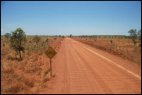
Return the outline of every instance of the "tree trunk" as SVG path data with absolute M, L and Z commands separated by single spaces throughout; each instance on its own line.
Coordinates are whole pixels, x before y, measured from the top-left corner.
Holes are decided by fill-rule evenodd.
M 50 75 L 52 78 L 52 61 L 50 57 Z
M 19 49 L 20 61 L 22 59 L 20 50 Z

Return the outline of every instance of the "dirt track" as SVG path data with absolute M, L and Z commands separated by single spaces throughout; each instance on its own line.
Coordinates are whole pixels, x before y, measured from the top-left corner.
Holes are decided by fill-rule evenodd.
M 61 94 L 70 93 L 110 93 L 130 93 L 128 94 L 137 93 L 141 93 L 141 69 L 139 65 L 130 62 L 100 50 L 96 49 L 84 44 L 66 37 L 65 39 L 62 43 L 60 50 L 56 56 L 54 61 L 53 62 L 53 72 L 57 75 L 53 78 L 47 83 L 47 87 L 40 92 L 43 93 L 63 93 Z

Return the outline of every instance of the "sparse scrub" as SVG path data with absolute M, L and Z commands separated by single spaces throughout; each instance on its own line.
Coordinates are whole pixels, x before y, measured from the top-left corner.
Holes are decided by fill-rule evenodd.
M 105 35 L 101 36 L 99 34 L 99 36 L 89 37 L 91 36 L 80 36 L 83 38 L 77 37 L 73 38 L 75 39 L 82 42 L 97 48 L 119 56 L 125 59 L 127 59 L 136 63 L 141 64 L 141 53 L 140 55 L 141 49 L 141 42 L 138 38 L 141 36 L 139 35 L 139 37 L 137 32 L 135 35 L 137 35 L 137 37 L 134 37 L 134 39 L 136 42 L 134 47 L 134 43 L 131 37 L 131 36 L 115 35 L 112 36 L 106 35 L 108 37 L 103 36 Z M 97 37 L 97 41 L 94 41 L 94 37 L 96 38 Z M 140 34 L 142 33 L 138 33 Z M 87 39 L 89 40 L 86 40 Z M 134 56 L 131 56 L 132 55 Z
M 6 42 L 6 39 L 0 40 L 6 45 L 1 45 L 2 51 L 1 55 L 2 55 L 1 65 L 2 63 L 1 70 L 1 84 L 2 82 L 1 89 L 2 87 L 1 92 L 3 94 L 20 94 L 24 93 L 29 94 L 33 94 L 38 93 L 38 92 L 41 88 L 46 86 L 45 82 L 47 82 L 48 81 L 50 77 L 50 73 L 48 63 L 48 57 L 45 56 L 43 52 L 48 48 L 48 42 L 50 41 L 51 46 L 55 49 L 57 46 L 58 48 L 61 43 L 60 43 L 63 39 L 64 38 L 59 38 L 57 37 L 55 41 L 54 38 L 55 37 L 41 37 L 41 39 L 39 42 L 40 48 L 38 48 L 38 52 L 35 48 L 34 43 L 35 43 L 32 39 L 35 37 L 33 36 L 28 36 L 26 37 L 27 41 L 23 41 L 22 45 L 24 45 L 25 50 L 25 54 L 22 56 L 23 60 L 19 61 L 15 60 L 14 54 L 15 51 L 11 50 L 14 48 L 9 47 L 11 46 L 6 43 L 10 43 L 10 41 Z M 43 78 L 42 76 L 42 72 L 44 76 Z M 44 42 L 43 44 L 42 46 L 42 42 Z M 57 51 L 59 50 L 57 49 L 56 49 Z
M 38 50 L 38 46 L 41 39 L 40 37 L 36 35 L 36 36 L 33 37 L 33 40 L 35 43 Z

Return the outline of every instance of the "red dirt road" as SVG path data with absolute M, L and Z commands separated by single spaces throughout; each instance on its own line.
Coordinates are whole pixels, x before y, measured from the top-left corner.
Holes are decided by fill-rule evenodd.
M 94 93 L 94 94 L 98 93 L 105 94 L 110 93 L 108 94 L 119 93 L 124 93 L 133 94 L 137 93 L 140 94 L 141 92 L 141 69 L 139 65 L 132 63 L 128 61 L 115 56 L 101 50 L 97 49 L 94 48 L 79 42 L 69 38 L 65 38 L 60 49 L 53 62 L 53 71 L 56 75 L 54 79 L 53 77 L 50 81 L 47 82 L 47 87 L 40 92 L 43 93 L 49 94 L 47 93 L 54 94 L 58 93 L 61 94 L 67 94 L 90 93 Z

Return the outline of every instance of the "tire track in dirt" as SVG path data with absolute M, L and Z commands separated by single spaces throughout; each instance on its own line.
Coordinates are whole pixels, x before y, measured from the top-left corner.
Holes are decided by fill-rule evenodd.
M 78 59 L 77 61 L 76 59 L 77 55 L 76 55 L 74 50 L 71 48 L 70 49 L 69 54 L 70 52 L 70 59 L 71 57 L 73 61 L 74 60 L 70 67 L 72 67 L 71 70 L 71 74 L 70 78 L 71 84 L 71 92 L 72 94 L 83 93 L 93 93 L 94 91 L 94 89 L 93 89 L 91 84 L 89 80 L 86 76 L 84 70 L 84 68 L 80 68 L 83 66 L 80 64 L 78 63 L 80 63 Z M 72 43 L 70 43 L 70 48 L 71 46 L 72 48 Z M 87 91 L 86 88 L 87 88 L 90 87 Z M 75 55 L 76 57 L 74 57 Z
M 94 82 L 95 80 L 98 84 L 98 86 L 99 84 L 102 91 L 103 89 L 103 93 L 112 93 L 111 89 L 108 87 L 104 81 L 95 71 L 88 63 L 89 63 L 86 59 L 86 58 L 81 55 L 83 54 L 79 54 L 82 52 L 77 51 L 80 49 L 76 49 L 73 45 L 73 47 L 77 54 L 80 60 L 82 60 L 82 62 L 87 69 L 88 70 L 90 70 L 94 79 Z M 88 60 L 89 60 L 89 59 L 88 58 Z M 97 77 L 97 78 L 96 79 L 96 77 Z M 100 85 L 101 84 L 103 85 Z
M 97 58 L 98 62 L 103 62 L 101 64 L 98 64 L 98 65 L 102 65 L 102 67 L 101 68 L 98 66 L 98 68 L 100 68 L 101 69 L 104 66 L 105 68 L 102 69 L 104 71 L 104 74 L 103 75 L 105 75 L 105 72 L 108 72 L 108 74 L 106 74 L 110 76 L 112 75 L 112 77 L 110 77 L 110 79 L 108 79 L 109 77 L 107 78 L 107 80 L 110 80 L 111 79 L 112 80 L 112 83 L 115 83 L 115 84 L 112 84 L 110 85 L 110 84 L 108 84 L 106 81 L 106 80 L 103 80 L 103 79 L 106 79 L 104 76 L 100 76 L 100 78 L 99 79 L 102 78 L 102 81 L 105 81 L 107 83 L 107 85 L 109 85 L 109 87 L 111 87 L 112 91 L 115 91 L 114 93 L 118 92 L 118 93 L 123 93 L 124 92 L 125 93 L 131 92 L 131 93 L 139 93 L 140 92 L 140 87 L 138 87 L 138 84 L 140 83 L 139 80 L 133 77 L 132 75 L 130 75 L 127 72 L 124 72 L 123 70 L 120 69 L 120 68 L 118 68 L 112 65 L 112 64 L 107 64 L 108 62 L 104 60 L 99 60 L 100 58 L 91 53 L 91 52 L 88 51 L 88 52 L 85 52 L 86 50 L 85 48 L 80 48 L 80 49 L 77 48 L 77 42 L 75 42 L 76 43 L 76 45 L 74 45 L 75 50 L 79 50 L 77 51 L 81 58 L 82 57 L 83 60 L 85 60 L 86 59 L 88 61 L 88 64 L 90 62 L 90 67 L 94 67 L 91 64 L 93 64 L 93 62 L 89 61 L 89 58 L 88 59 L 86 59 L 87 57 L 85 57 L 85 55 L 91 55 L 89 56 L 90 57 L 90 60 L 92 59 Z M 95 73 L 100 74 L 101 70 L 97 70 L 97 72 Z M 115 86 L 115 84 L 119 84 L 119 81 L 120 81 L 120 85 L 116 87 L 114 87 Z M 115 91 L 115 89 L 120 89 L 118 91 Z M 133 87 L 138 87 L 138 89 Z M 97 66 L 97 63 L 95 63 L 96 65 L 95 66 Z M 124 84 L 121 83 L 121 82 L 124 82 Z M 83 47 L 83 46 L 80 46 L 80 47 Z M 121 76 L 121 77 L 118 77 L 118 76 Z M 112 88 L 112 86 L 115 88 Z M 126 87 L 126 88 L 123 88 L 123 87 Z M 98 71 L 100 71 L 99 73 Z M 116 77 L 113 77 L 116 76 Z M 84 52 L 83 51 L 84 50 Z M 120 71 L 118 72 L 118 71 Z M 125 79 L 127 79 L 125 80 Z M 95 62 L 95 61 L 94 61 Z M 86 62 L 87 63 L 87 62 Z M 96 68 L 97 69 L 97 68 Z M 94 69 L 95 70 L 95 69 Z M 105 70 L 105 71 L 104 71 Z M 121 78 L 122 77 L 122 78 Z M 98 81 L 99 81 L 99 80 Z M 124 81 L 125 81 L 125 82 Z M 110 82 L 111 83 L 111 82 Z M 130 88 L 129 87 L 130 87 Z M 120 91 L 119 91 L 120 90 Z M 128 90 L 128 91 L 127 91 Z
M 64 53 L 65 62 L 64 65 L 64 82 L 65 80 L 64 86 L 63 93 L 69 93 L 70 91 L 70 81 L 69 76 L 70 76 L 68 63 L 70 62 L 67 60 L 69 57 L 68 53 L 64 51 L 68 51 L 67 50 L 67 46 L 65 44 L 67 42 L 64 42 L 64 43 L 63 47 L 64 45 L 64 50 L 63 49 Z

